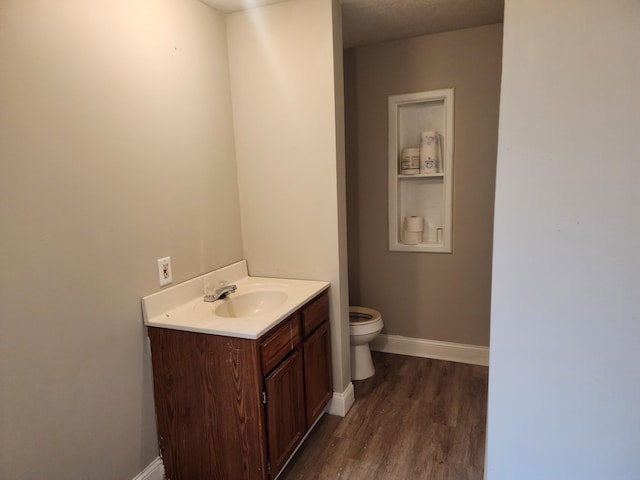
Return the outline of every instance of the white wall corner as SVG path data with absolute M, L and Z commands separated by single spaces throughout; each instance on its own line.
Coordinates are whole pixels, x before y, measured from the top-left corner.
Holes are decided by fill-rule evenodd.
M 164 468 L 162 460 L 160 457 L 157 457 L 141 472 L 132 480 L 164 480 Z
M 470 345 L 407 337 L 381 334 L 370 345 L 372 350 L 390 353 L 450 361 L 471 364 L 489 366 L 489 347 Z
M 326 408 L 326 410 L 329 414 L 344 417 L 348 412 L 352 406 L 355 400 L 354 389 L 353 383 L 349 382 L 346 388 L 342 393 L 336 392 L 333 393 L 333 397 Z

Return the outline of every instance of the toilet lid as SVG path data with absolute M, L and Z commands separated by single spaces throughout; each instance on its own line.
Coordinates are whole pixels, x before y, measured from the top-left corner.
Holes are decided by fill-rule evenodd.
M 349 306 L 349 324 L 363 325 L 380 321 L 381 317 L 380 313 L 378 311 L 365 307 Z

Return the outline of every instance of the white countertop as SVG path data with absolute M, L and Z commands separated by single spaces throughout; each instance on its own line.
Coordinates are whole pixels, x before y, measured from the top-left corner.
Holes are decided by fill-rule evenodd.
M 247 275 L 246 261 L 243 261 L 142 298 L 144 321 L 145 325 L 156 327 L 252 339 L 257 339 L 318 294 L 329 287 L 329 282 L 311 280 L 283 279 L 263 277 L 251 277 Z M 280 300 L 265 312 L 245 316 L 227 317 L 216 314 L 216 310 L 231 308 L 247 294 L 260 297 L 261 293 L 276 295 Z M 215 284 L 222 281 L 237 285 L 237 292 L 230 294 L 227 298 L 210 303 L 204 301 L 204 285 L 208 282 Z

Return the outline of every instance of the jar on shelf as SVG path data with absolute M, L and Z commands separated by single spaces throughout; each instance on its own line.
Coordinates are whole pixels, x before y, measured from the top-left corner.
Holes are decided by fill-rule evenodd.
M 400 174 L 406 174 L 411 175 L 420 173 L 420 148 L 407 148 L 403 149 L 401 154 L 400 169 Z

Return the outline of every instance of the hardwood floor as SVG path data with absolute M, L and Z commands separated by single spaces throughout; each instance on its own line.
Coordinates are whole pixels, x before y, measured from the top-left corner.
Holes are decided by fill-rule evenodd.
M 353 480 L 391 479 L 468 480 L 482 480 L 484 459 L 488 368 L 452 362 L 373 352 L 376 374 L 370 379 L 354 382 L 356 401 L 346 417 L 324 416 L 278 479 L 282 480 L 339 478 Z

